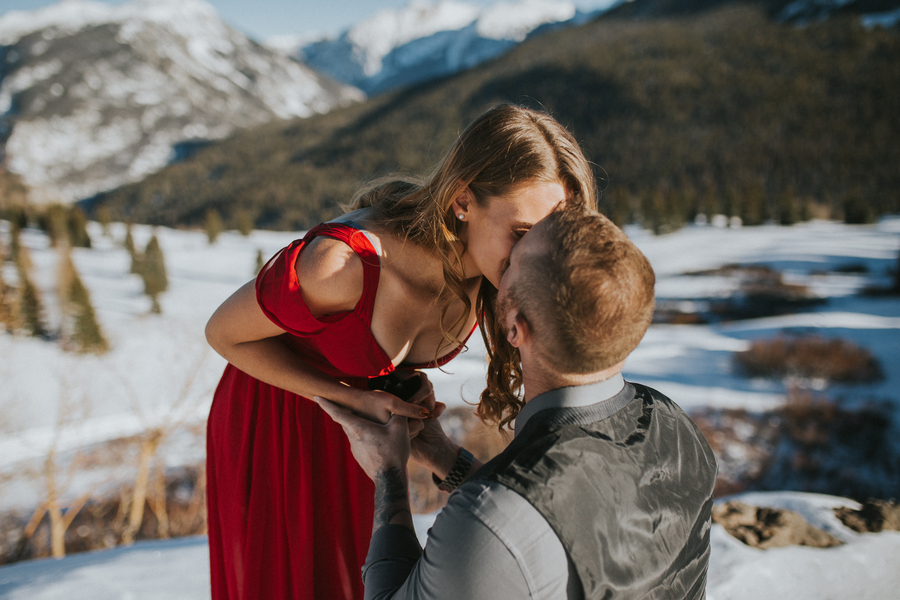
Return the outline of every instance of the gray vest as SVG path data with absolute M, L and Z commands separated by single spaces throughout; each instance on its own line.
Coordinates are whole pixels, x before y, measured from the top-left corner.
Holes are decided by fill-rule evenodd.
M 472 478 L 496 481 L 519 493 L 543 515 L 562 543 L 574 565 L 587 599 L 662 598 L 704 599 L 710 548 L 710 516 L 717 463 L 709 446 L 694 423 L 674 403 L 659 392 L 638 384 L 627 384 L 617 396 L 603 403 L 580 408 L 547 409 L 532 416 L 507 449 L 481 468 Z M 609 402 L 623 407 L 609 416 Z M 630 401 L 621 394 L 634 395 Z

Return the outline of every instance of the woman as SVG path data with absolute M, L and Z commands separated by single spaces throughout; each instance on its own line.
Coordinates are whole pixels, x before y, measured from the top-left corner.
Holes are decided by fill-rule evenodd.
M 207 462 L 209 535 L 213 599 L 300 598 L 321 600 L 362 598 L 360 568 L 365 558 L 372 525 L 372 483 L 354 461 L 343 431 L 309 398 L 319 395 L 383 423 L 394 413 L 421 420 L 441 412 L 427 383 L 406 402 L 388 393 L 369 389 L 369 381 L 396 371 L 443 365 L 458 352 L 479 317 L 488 330 L 493 326 L 493 298 L 505 263 L 516 240 L 561 201 L 596 206 L 595 187 L 590 167 L 571 135 L 548 115 L 505 103 L 483 114 L 464 131 L 426 182 L 388 181 L 359 194 L 343 217 L 316 227 L 272 258 L 255 281 L 244 285 L 217 310 L 207 325 L 207 339 L 230 362 L 216 391 L 208 423 Z M 517 365 L 514 355 L 490 353 L 501 385 L 515 385 Z M 421 421 L 411 421 L 411 433 L 421 428 Z

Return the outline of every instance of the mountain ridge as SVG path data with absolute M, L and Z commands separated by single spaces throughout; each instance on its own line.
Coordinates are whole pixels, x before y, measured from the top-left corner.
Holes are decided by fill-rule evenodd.
M 282 50 L 339 81 L 358 87 L 370 95 L 376 94 L 458 72 L 500 55 L 523 41 L 546 25 L 567 26 L 577 25 L 601 13 L 604 9 L 585 12 L 577 9 L 572 2 L 555 0 L 518 0 L 514 2 L 501 2 L 485 7 L 454 0 L 445 0 L 433 3 L 414 0 L 402 9 L 384 9 L 344 31 L 339 36 L 292 47 L 281 45 Z
M 38 202 L 60 201 L 69 202 L 140 179 L 166 165 L 173 156 L 173 146 L 182 142 L 223 138 L 239 128 L 279 119 L 307 116 L 364 98 L 359 90 L 330 80 L 315 71 L 255 43 L 221 22 L 212 6 L 200 0 L 138 0 L 115 7 L 85 0 L 66 0 L 59 4 L 29 13 L 7 13 L 0 20 L 0 131 L 9 170 L 19 175 L 32 190 L 32 199 Z

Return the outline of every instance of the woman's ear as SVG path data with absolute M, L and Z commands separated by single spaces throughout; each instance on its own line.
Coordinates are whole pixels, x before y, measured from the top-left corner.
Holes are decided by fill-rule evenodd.
M 457 218 L 462 221 L 466 221 L 468 219 L 470 211 L 475 202 L 474 195 L 469 187 L 467 185 L 456 197 L 452 203 L 452 209 Z

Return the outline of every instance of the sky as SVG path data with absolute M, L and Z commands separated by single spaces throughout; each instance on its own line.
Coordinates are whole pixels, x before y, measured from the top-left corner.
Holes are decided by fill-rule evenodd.
M 324 34 L 336 34 L 384 8 L 398 9 L 408 4 L 408 0 L 256 0 L 207 0 L 216 8 L 223 20 L 231 26 L 258 41 L 264 41 L 273 36 L 313 33 Z M 0 5 L 0 14 L 13 10 L 31 10 L 54 4 L 55 0 L 1 0 Z M 576 0 L 574 4 L 582 8 L 609 3 L 596 0 Z M 462 0 L 469 3 L 487 6 L 495 3 L 499 0 Z M 125 0 L 99 0 L 109 4 L 122 4 Z

